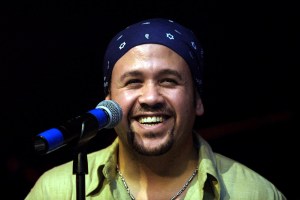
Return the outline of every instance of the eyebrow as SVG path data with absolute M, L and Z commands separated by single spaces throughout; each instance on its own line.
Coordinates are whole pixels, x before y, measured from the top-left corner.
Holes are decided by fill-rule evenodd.
M 125 73 L 121 75 L 120 79 L 123 80 L 128 77 L 142 76 L 142 72 L 141 72 L 137 70 L 132 70 L 134 71 L 130 71 Z
M 170 69 L 165 69 L 163 70 L 162 70 L 158 72 L 158 76 L 171 75 L 175 76 L 179 79 L 182 80 L 182 76 L 178 71 Z M 134 71 L 130 71 L 125 73 L 121 75 L 120 79 L 123 80 L 128 77 L 132 77 L 141 76 L 144 74 L 141 71 L 137 70 L 132 70 Z

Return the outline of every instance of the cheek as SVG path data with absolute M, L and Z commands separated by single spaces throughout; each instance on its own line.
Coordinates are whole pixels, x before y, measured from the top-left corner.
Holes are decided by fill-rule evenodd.
M 122 120 L 124 123 L 124 120 L 127 121 L 127 117 L 129 112 L 137 98 L 137 95 L 133 93 L 129 92 L 119 91 L 114 91 L 116 92 L 112 92 L 110 97 L 118 103 L 122 109 L 123 114 L 123 118 Z
M 117 90 L 119 91 L 112 92 L 111 94 L 111 98 L 116 101 L 121 105 L 121 104 L 125 104 L 127 108 L 129 102 L 129 104 L 131 103 L 138 97 L 136 97 L 137 95 L 136 94 L 131 92 L 123 91 Z
M 195 114 L 195 108 L 194 103 L 193 94 L 191 94 L 187 91 L 182 91 L 184 92 L 179 93 L 175 95 L 174 94 L 173 102 L 175 106 L 181 114 L 187 116 L 191 116 L 194 112 Z

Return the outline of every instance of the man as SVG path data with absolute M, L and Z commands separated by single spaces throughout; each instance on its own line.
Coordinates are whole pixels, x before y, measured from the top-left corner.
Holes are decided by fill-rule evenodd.
M 255 199 L 259 200 L 276 199 L 286 199 L 282 193 L 270 182 L 244 165 L 218 154 L 214 153 L 206 141 L 193 130 L 195 118 L 204 114 L 204 109 L 201 98 L 202 88 L 203 53 L 200 45 L 192 31 L 173 21 L 164 19 L 150 19 L 129 26 L 114 37 L 108 46 L 104 59 L 104 80 L 105 100 L 115 100 L 122 108 L 123 116 L 121 122 L 114 128 L 118 136 L 111 146 L 88 155 L 89 174 L 86 175 L 86 199 L 140 199 L 144 200 L 181 199 Z M 76 199 L 76 182 L 72 170 L 72 161 L 54 168 L 43 174 L 26 198 L 27 199 Z

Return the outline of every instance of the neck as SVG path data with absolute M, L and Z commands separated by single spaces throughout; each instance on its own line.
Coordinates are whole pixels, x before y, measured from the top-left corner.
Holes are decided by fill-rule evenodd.
M 191 144 L 185 144 L 184 147 L 173 149 L 164 155 L 158 156 L 143 156 L 126 149 L 120 141 L 119 162 L 119 169 L 125 178 L 129 188 L 136 199 L 169 199 L 180 190 L 195 170 L 198 164 L 198 153 L 191 141 Z M 162 187 L 165 192 L 161 193 Z M 181 195 L 184 195 L 186 191 L 185 192 Z
M 180 174 L 189 169 L 193 170 L 197 166 L 198 162 L 198 151 L 193 145 L 192 139 L 190 142 L 183 144 L 179 144 L 175 145 L 171 150 L 163 155 L 157 156 L 147 156 L 139 154 L 133 150 L 128 148 L 119 140 L 119 146 L 118 161 L 120 169 L 123 171 L 124 166 L 124 172 L 129 173 L 131 177 L 135 175 L 138 171 L 159 176 L 160 174 L 165 177 L 167 174 L 171 175 Z

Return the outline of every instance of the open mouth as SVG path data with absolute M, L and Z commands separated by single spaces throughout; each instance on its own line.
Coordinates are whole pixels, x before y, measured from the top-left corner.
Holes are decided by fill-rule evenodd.
M 166 119 L 166 117 L 162 116 L 148 116 L 146 117 L 140 117 L 137 119 L 140 124 L 147 125 L 151 126 L 156 125 L 165 121 Z

